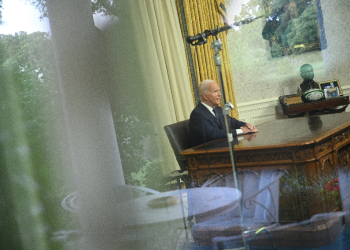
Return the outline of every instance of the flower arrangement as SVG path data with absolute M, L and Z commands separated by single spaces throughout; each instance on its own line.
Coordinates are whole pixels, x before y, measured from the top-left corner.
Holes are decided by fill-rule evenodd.
M 342 206 L 341 191 L 339 179 L 339 173 L 336 171 L 331 171 L 333 172 L 321 173 L 315 178 L 306 178 L 305 176 L 301 175 L 297 177 L 290 175 L 286 175 L 281 179 L 280 196 L 292 196 L 289 198 L 293 199 L 295 198 L 293 195 L 301 190 L 307 193 L 307 195 L 313 196 L 315 200 L 320 200 L 323 207 L 326 212 L 342 211 Z
M 336 177 L 330 180 L 326 181 L 325 185 L 324 186 L 320 191 L 320 192 L 322 196 L 322 201 L 323 201 L 333 208 L 334 211 L 338 211 L 341 210 L 341 201 L 340 190 L 339 179 L 340 178 Z

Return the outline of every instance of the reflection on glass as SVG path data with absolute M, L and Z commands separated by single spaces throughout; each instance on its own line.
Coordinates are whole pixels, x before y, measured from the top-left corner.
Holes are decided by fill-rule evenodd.
M 309 129 L 313 132 L 315 132 L 321 129 L 322 127 L 322 121 L 319 116 L 310 116 L 309 118 L 308 116 L 308 121 Z
M 258 159 L 254 167 L 243 167 L 239 179 L 239 188 L 233 185 L 232 175 L 222 172 L 217 163 L 227 159 L 223 155 L 209 165 L 206 156 L 195 160 L 202 163 L 200 171 L 207 176 L 207 182 L 198 184 L 196 175 L 190 176 L 194 188 L 167 191 L 162 177 L 177 166 L 163 127 L 174 122 L 181 112 L 167 105 L 171 91 L 164 91 L 167 72 L 157 70 L 171 66 L 160 60 L 167 54 L 165 39 L 159 39 L 147 27 L 151 23 L 160 28 L 169 15 L 146 16 L 156 9 L 152 1 L 93 1 L 92 8 L 89 1 L 39 1 L 33 1 L 42 11 L 34 20 L 45 14 L 50 18 L 52 33 L 15 30 L 15 33 L 1 33 L 0 38 L 0 179 L 0 249 L 206 249 L 216 244 L 228 244 L 241 244 L 243 230 L 252 245 L 298 247 L 328 245 L 338 242 L 348 220 L 349 198 L 349 150 L 346 143 L 332 155 L 322 158 L 322 172 L 283 162 L 273 166 L 260 164 L 264 154 L 254 152 L 249 156 Z M 93 12 L 100 12 L 118 16 L 118 20 L 105 29 L 99 30 L 93 24 Z M 245 134 L 233 142 L 239 144 L 240 138 L 247 144 L 259 141 L 258 134 Z M 304 14 L 298 12 L 298 0 L 295 9 L 292 3 L 288 5 L 290 20 L 299 18 Z M 210 233 L 208 226 L 224 234 L 225 239 L 216 237 L 202 238 Z M 321 128 L 317 118 L 310 118 L 307 123 L 314 132 Z M 220 151 L 227 146 L 227 140 L 213 142 L 213 150 Z M 302 229 L 309 230 L 311 237 L 306 240 L 294 240 L 296 235 L 300 238 Z M 2 29 L 9 9 L 4 1 Z M 346 241 L 334 249 L 347 249 Z M 144 28 L 149 36 L 138 36 Z M 290 44 L 287 33 L 287 40 L 281 37 L 280 42 Z M 243 213 L 239 212 L 240 196 L 242 201 Z M 197 146 L 205 151 L 206 144 Z M 127 43 L 124 37 L 132 37 Z M 175 184 L 172 189 L 182 187 Z M 242 214 L 246 221 L 241 223 Z M 287 28 L 281 33 L 286 34 Z

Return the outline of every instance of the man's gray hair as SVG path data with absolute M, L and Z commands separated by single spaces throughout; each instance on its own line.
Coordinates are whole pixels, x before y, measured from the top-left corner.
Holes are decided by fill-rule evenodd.
M 209 79 L 205 79 L 207 80 L 203 80 L 198 86 L 198 92 L 201 102 L 202 100 L 203 96 L 202 98 L 203 93 L 206 93 L 207 95 L 208 91 L 208 85 L 213 82 L 214 82 L 216 81 Z

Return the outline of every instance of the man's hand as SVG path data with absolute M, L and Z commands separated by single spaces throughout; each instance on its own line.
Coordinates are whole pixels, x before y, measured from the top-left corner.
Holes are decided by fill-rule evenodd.
M 240 128 L 243 132 L 244 134 L 249 133 L 259 132 L 258 131 L 258 129 L 253 125 L 248 123 L 246 124 L 244 125 L 246 126 L 243 126 Z

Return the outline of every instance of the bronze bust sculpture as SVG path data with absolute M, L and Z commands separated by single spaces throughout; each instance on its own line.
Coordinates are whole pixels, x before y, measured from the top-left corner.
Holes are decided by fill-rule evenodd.
M 300 84 L 301 94 L 302 92 L 302 94 L 311 89 L 319 89 L 319 87 L 318 83 L 313 80 L 314 76 L 314 72 L 312 66 L 309 64 L 305 64 L 301 66 L 300 70 L 300 74 L 304 81 Z

